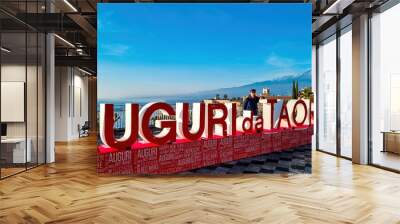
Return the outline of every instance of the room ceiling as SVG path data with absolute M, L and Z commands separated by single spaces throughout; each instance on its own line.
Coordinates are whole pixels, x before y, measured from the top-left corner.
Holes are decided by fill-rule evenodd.
M 48 0 L 49 4 L 45 4 L 45 0 L 34 1 L 30 2 L 14 0 L 1 0 L 0 5 L 0 17 L 1 27 L 3 32 L 16 33 L 24 31 L 28 28 L 42 32 L 53 32 L 57 34 L 56 42 L 56 65 L 61 65 L 80 66 L 96 73 L 97 33 L 97 17 L 96 6 L 97 2 L 107 3 L 136 2 L 181 2 L 177 0 L 68 0 Z M 324 0 L 320 1 L 298 0 L 240 0 L 234 2 L 259 2 L 282 3 L 296 3 L 311 2 L 313 5 L 312 33 L 314 43 L 318 40 L 318 36 L 320 36 L 340 20 L 349 15 L 355 15 L 383 4 L 386 0 Z M 233 2 L 221 0 L 217 1 L 213 0 L 198 0 L 190 2 Z M 19 42 L 19 37 L 14 39 Z M 53 12 L 49 13 L 51 7 Z M 15 47 L 20 44 L 16 42 Z

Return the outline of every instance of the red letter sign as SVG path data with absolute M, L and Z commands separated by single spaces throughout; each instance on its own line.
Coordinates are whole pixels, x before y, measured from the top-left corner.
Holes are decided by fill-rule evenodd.
M 192 121 L 194 119 L 199 119 L 198 128 L 197 133 L 192 133 L 189 129 L 189 104 L 187 103 L 183 103 L 183 107 L 182 124 L 182 133 L 185 138 L 192 141 L 201 138 L 202 135 L 204 131 L 205 123 L 205 105 L 204 103 L 200 103 L 200 118 L 192 117 Z
M 290 120 L 287 108 L 287 102 L 283 102 L 281 110 L 280 115 L 278 122 L 277 128 L 281 128 L 281 124 L 283 119 L 285 119 L 287 123 L 287 127 L 290 128 L 291 128 Z
M 100 104 L 100 136 L 103 143 L 108 146 L 112 148 L 123 150 L 124 149 L 130 148 L 132 144 L 136 141 L 138 133 L 138 114 L 139 106 L 136 104 L 125 104 L 125 111 L 126 114 L 125 119 L 125 132 L 123 137 L 119 139 L 115 139 L 114 132 L 114 111 L 113 104 Z
M 214 133 L 214 126 L 217 125 L 221 125 L 222 127 L 222 133 L 224 137 L 227 136 L 227 125 L 225 121 L 225 120 L 227 117 L 227 109 L 225 105 L 223 104 L 208 104 L 208 110 L 207 108 L 208 114 L 208 136 L 206 137 L 212 137 Z M 223 114 L 219 117 L 214 117 L 214 110 L 220 110 L 222 113 Z
M 160 110 L 167 115 L 172 116 L 170 115 L 175 115 L 175 111 L 168 103 L 151 103 L 144 106 L 141 111 L 141 123 L 140 132 L 141 136 L 147 141 L 160 145 L 170 142 L 175 141 L 176 137 L 176 125 L 174 120 L 167 120 L 169 121 L 162 120 L 160 121 L 162 129 L 167 129 L 167 133 L 161 133 L 157 135 L 153 135 L 152 131 L 149 126 L 149 123 L 152 115 L 155 111 Z
M 306 103 L 302 100 L 300 99 L 299 101 L 298 99 L 294 105 L 293 109 L 292 114 L 293 121 L 296 126 L 300 126 L 303 125 L 307 118 L 307 107 Z M 299 113 L 299 110 L 296 109 L 299 104 L 303 106 L 304 111 L 303 113 Z M 296 119 L 299 114 L 303 114 L 304 117 L 303 118 L 301 121 L 302 122 L 297 122 L 297 120 Z

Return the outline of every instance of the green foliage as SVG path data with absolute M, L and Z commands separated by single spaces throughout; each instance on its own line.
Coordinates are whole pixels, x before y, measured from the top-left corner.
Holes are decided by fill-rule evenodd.
M 313 95 L 312 88 L 310 87 L 307 87 L 303 88 L 300 92 L 300 97 L 306 99 L 310 99 Z
M 298 99 L 299 95 L 298 83 L 297 79 L 296 81 L 293 81 L 292 84 L 292 99 Z

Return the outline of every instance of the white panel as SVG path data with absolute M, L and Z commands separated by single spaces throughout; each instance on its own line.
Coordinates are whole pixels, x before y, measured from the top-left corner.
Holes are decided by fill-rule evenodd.
M 318 86 L 319 92 L 317 92 L 318 102 L 318 115 L 317 123 L 319 132 L 318 139 L 318 145 L 319 149 L 333 153 L 336 153 L 337 144 L 336 139 L 336 107 L 337 109 L 336 100 L 337 93 L 336 90 L 336 46 L 336 36 L 333 36 L 324 43 L 319 46 L 318 51 Z
M 79 87 L 75 87 L 74 102 L 74 117 L 80 118 L 81 116 L 81 88 Z
M 352 31 L 350 30 L 347 32 L 343 33 L 340 39 L 340 94 L 340 125 L 341 129 L 340 133 L 341 153 L 344 156 L 351 158 L 352 156 Z
M 399 101 L 398 97 L 400 94 L 400 74 L 391 74 L 390 91 L 390 129 L 393 130 L 400 130 L 400 99 Z
M 25 93 L 24 88 L 24 82 L 1 82 L 1 122 L 24 122 L 24 97 Z

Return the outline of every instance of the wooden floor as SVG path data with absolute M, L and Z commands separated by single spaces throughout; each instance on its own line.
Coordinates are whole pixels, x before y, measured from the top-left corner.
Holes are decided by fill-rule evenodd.
M 2 167 L 1 170 L 1 175 L 2 179 L 4 177 L 10 176 L 14 174 L 22 172 L 26 170 L 25 167 L 21 168 L 17 167 L 19 168 L 6 168 Z
M 380 165 L 386 167 L 397 170 L 400 170 L 400 154 L 397 154 L 389 152 L 382 152 L 379 150 L 374 150 L 373 159 L 374 164 Z
M 96 174 L 95 138 L 87 138 L 81 141 L 57 145 L 57 163 L 40 167 L 0 181 L 0 223 L 175 223 L 320 223 L 400 223 L 400 175 L 372 167 L 353 165 L 348 161 L 318 152 L 313 153 L 313 175 L 292 175 L 288 176 L 274 175 L 209 176 L 118 177 L 101 177 Z

